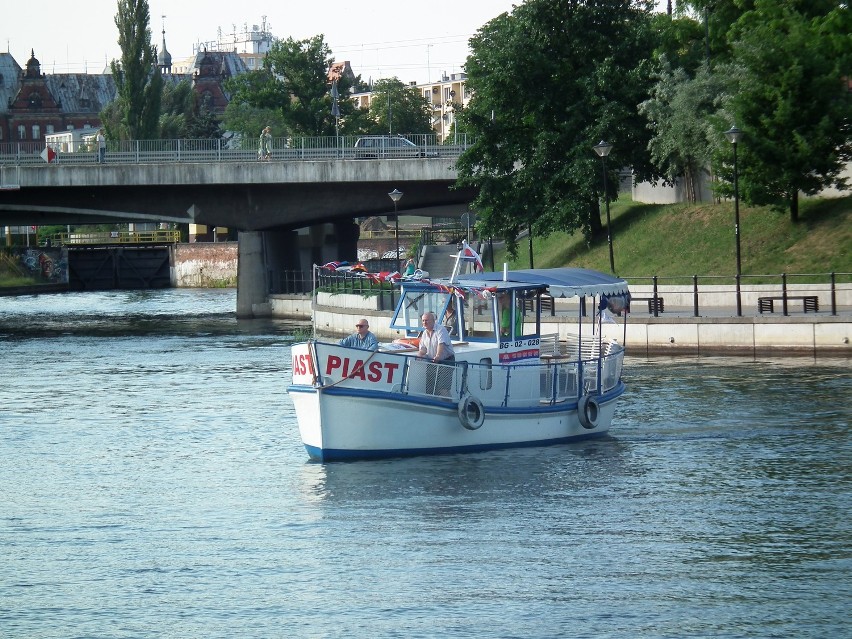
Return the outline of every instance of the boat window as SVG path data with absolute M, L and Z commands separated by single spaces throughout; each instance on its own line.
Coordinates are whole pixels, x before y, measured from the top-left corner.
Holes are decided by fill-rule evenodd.
M 464 321 L 465 338 L 481 339 L 486 338 L 492 341 L 495 339 L 495 331 L 493 307 L 496 301 L 490 294 L 479 294 L 471 292 L 465 295 L 463 322 Z
M 479 384 L 480 390 L 490 390 L 493 383 L 492 362 L 491 358 L 481 358 L 479 364 Z
M 516 312 L 521 316 L 516 318 L 516 335 L 515 339 L 524 338 L 531 338 L 539 336 L 541 331 L 540 324 L 540 316 L 539 309 L 543 310 L 541 303 L 540 291 L 536 290 L 517 291 L 517 297 Z
M 440 321 L 450 295 L 435 289 L 417 289 L 411 290 L 407 289 L 399 303 L 391 323 L 391 328 L 415 332 L 419 332 L 422 328 L 421 317 L 424 311 L 432 311 Z

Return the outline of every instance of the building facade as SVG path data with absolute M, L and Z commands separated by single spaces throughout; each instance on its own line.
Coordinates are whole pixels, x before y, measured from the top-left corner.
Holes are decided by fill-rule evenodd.
M 439 81 L 420 84 L 411 83 L 430 105 L 432 117 L 431 116 L 432 129 L 441 144 L 453 133 L 453 125 L 456 120 L 456 111 L 465 108 L 469 103 L 471 95 L 466 86 L 466 73 L 456 73 L 449 75 L 444 74 Z M 372 92 L 353 93 L 352 99 L 360 108 L 368 109 L 372 100 Z

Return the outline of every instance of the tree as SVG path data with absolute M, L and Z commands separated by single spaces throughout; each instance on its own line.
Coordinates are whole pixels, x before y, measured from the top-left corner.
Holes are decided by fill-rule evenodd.
M 226 123 L 229 129 L 237 113 L 241 119 L 252 109 L 275 111 L 281 115 L 284 130 L 277 130 L 275 135 L 289 135 L 318 136 L 335 134 L 335 118 L 332 113 L 331 85 L 328 78 L 328 71 L 334 61 L 322 35 L 318 35 L 312 38 L 299 41 L 292 38 L 274 43 L 264 63 L 264 69 L 234 78 L 227 84 L 227 89 L 233 93 L 231 102 L 237 104 L 226 117 Z M 351 79 L 343 75 L 338 82 L 341 134 L 358 125 L 359 116 L 357 106 L 345 97 L 349 95 L 353 84 L 360 82 L 360 78 Z
M 653 161 L 667 183 L 673 183 L 682 176 L 688 201 L 695 203 L 698 199 L 701 178 L 710 165 L 718 146 L 717 129 L 712 126 L 711 117 L 717 112 L 719 96 L 724 94 L 726 87 L 724 76 L 712 74 L 706 66 L 700 68 L 696 76 L 692 79 L 684 68 L 672 69 L 664 57 L 650 98 L 639 105 L 639 110 L 648 120 L 648 126 L 654 133 L 648 147 Z
M 803 3 L 804 13 L 792 7 L 797 3 L 779 3 L 769 0 L 756 0 L 752 11 L 745 12 L 730 33 L 735 63 L 724 71 L 738 79 L 737 91 L 731 95 L 726 107 L 743 133 L 739 168 L 741 193 L 751 203 L 787 206 L 792 221 L 798 221 L 798 193 L 812 195 L 827 187 L 843 188 L 842 170 L 852 157 L 852 98 L 848 86 L 848 74 L 852 64 L 852 20 L 849 8 L 832 2 Z
M 395 77 L 376 81 L 372 91 L 372 98 L 369 109 L 370 128 L 366 133 L 377 134 L 423 134 L 432 133 L 430 105 L 416 87 L 408 86 Z
M 187 130 L 189 115 L 192 111 L 194 96 L 191 84 L 188 80 L 183 80 L 176 84 L 165 84 L 161 96 L 161 112 L 159 126 L 161 139 L 177 139 L 187 137 Z
M 113 60 L 110 65 L 117 90 L 117 97 L 112 117 L 104 118 L 108 137 L 120 139 L 154 139 L 158 136 L 162 88 L 162 78 L 156 68 L 156 48 L 151 45 L 151 33 L 149 27 L 149 8 L 147 0 L 118 0 L 118 12 L 114 19 L 119 32 L 118 43 L 122 51 L 120 61 Z
M 217 140 L 222 137 L 222 132 L 221 123 L 212 109 L 208 98 L 202 97 L 193 101 L 191 115 L 187 128 L 187 137 L 191 139 L 202 139 Z
M 623 0 L 579 1 L 575 0 L 530 0 L 486 24 L 471 40 L 472 55 L 467 59 L 468 86 L 474 95 L 462 116 L 467 129 L 476 136 L 473 146 L 458 159 L 459 185 L 479 188 L 472 206 L 479 216 L 478 229 L 486 234 L 504 237 L 510 250 L 515 253 L 517 233 L 531 227 L 537 235 L 582 229 L 588 238 L 603 234 L 598 200 L 602 189 L 601 163 L 591 147 L 602 138 L 615 144 L 607 165 L 613 173 L 607 181 L 615 198 L 619 181 L 614 173 L 622 166 L 633 166 L 639 178 L 652 175 L 646 147 L 650 135 L 635 106 L 648 97 L 653 34 L 650 25 L 650 3 Z

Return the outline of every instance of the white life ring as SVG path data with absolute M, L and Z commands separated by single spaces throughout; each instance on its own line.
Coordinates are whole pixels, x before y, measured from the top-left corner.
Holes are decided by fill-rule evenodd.
M 485 417 L 483 404 L 479 399 L 471 395 L 467 395 L 458 403 L 458 415 L 462 426 L 469 430 L 477 430 L 483 425 Z
M 582 397 L 578 403 L 578 417 L 582 426 L 587 429 L 592 429 L 597 428 L 600 411 L 599 403 L 595 397 L 587 394 Z

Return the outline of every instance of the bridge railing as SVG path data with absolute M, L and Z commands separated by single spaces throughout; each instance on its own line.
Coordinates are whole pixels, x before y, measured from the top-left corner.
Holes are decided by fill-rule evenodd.
M 355 143 L 364 136 L 277 137 L 272 140 L 271 161 L 308 161 L 346 159 L 357 160 L 407 158 L 456 158 L 472 144 L 472 138 L 462 134 L 456 136 L 448 143 L 440 144 L 435 134 L 400 135 L 415 146 L 388 146 L 376 154 Z M 107 141 L 105 163 L 110 164 L 229 162 L 247 162 L 259 160 L 257 139 L 196 139 Z M 46 163 L 44 156 L 46 145 L 43 141 L 0 142 L 0 165 L 42 165 Z M 63 151 L 58 144 L 51 148 L 55 153 L 52 164 L 94 164 L 98 162 L 97 148 L 82 145 L 74 152 Z
M 180 231 L 159 229 L 150 231 L 117 231 L 58 233 L 51 236 L 51 242 L 54 246 L 63 245 L 88 245 L 157 243 L 158 244 L 175 244 L 181 242 Z

